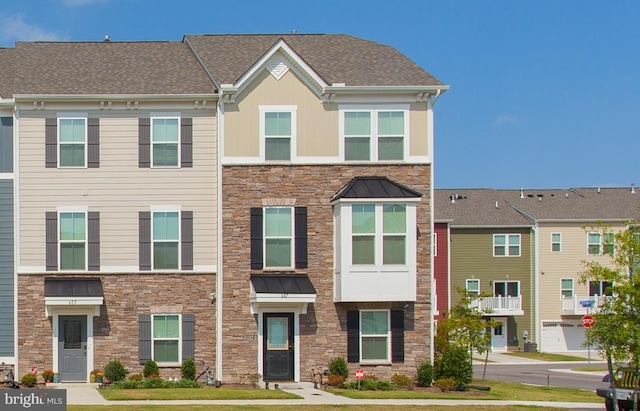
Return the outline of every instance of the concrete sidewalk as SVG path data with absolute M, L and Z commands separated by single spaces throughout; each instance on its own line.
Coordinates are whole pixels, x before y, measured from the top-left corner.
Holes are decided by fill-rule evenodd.
M 596 352 L 589 352 L 585 351 L 583 352 L 561 353 L 549 353 L 552 354 L 565 355 L 575 357 L 579 357 L 583 358 L 583 361 L 547 361 L 517 356 L 518 355 L 511 355 L 507 352 L 493 352 L 489 353 L 488 359 L 491 363 L 510 364 L 514 365 L 517 364 L 538 364 L 543 363 L 554 364 L 563 363 L 561 364 L 571 363 L 582 364 L 587 363 L 602 364 L 607 362 Z M 484 361 L 485 355 L 476 354 L 474 357 L 474 364 Z
M 604 409 L 603 403 L 582 403 L 560 402 L 526 401 L 466 400 L 404 400 L 400 399 L 384 400 L 371 399 L 363 400 L 352 399 L 332 394 L 321 389 L 314 389 L 312 383 L 303 382 L 299 383 L 279 383 L 281 390 L 300 396 L 302 399 L 288 400 L 189 400 L 167 401 L 107 401 L 100 394 L 96 384 L 50 384 L 57 389 L 67 389 L 67 405 L 174 405 L 178 406 L 193 405 L 271 405 L 275 406 L 282 405 L 376 405 L 402 406 L 407 405 L 420 406 L 437 405 L 460 406 L 489 405 L 531 405 L 543 407 L 551 407 L 571 409 L 595 409 L 600 410 Z

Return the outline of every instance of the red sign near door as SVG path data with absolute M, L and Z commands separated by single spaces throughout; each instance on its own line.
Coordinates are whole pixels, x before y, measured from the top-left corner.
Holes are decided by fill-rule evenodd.
M 589 315 L 584 315 L 582 318 L 582 323 L 583 327 L 588 328 L 590 328 L 594 326 L 595 324 L 595 319 L 593 316 Z
M 364 379 L 364 370 L 356 370 L 356 378 L 357 380 L 361 380 Z

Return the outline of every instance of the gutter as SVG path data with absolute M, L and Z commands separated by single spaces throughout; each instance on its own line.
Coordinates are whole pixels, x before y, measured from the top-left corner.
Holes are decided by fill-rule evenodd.
M 210 100 L 218 98 L 219 93 L 198 93 L 176 94 L 17 94 L 13 96 L 16 103 L 24 101 L 80 101 L 95 100 L 116 101 L 139 100 L 152 100 L 156 101 L 177 100 Z
M 215 315 L 216 337 L 216 348 L 215 371 L 216 379 L 221 381 L 222 373 L 223 357 L 222 353 L 223 345 L 222 343 L 223 339 L 222 327 L 223 323 L 223 297 L 224 293 L 223 270 L 223 250 L 222 188 L 222 137 L 224 134 L 224 103 L 221 97 L 217 104 L 217 120 L 216 151 L 217 162 L 216 167 L 217 173 L 216 177 L 217 191 L 216 189 L 217 196 L 216 200 L 217 206 L 217 260 L 216 265 L 218 269 L 216 275 L 216 311 Z M 222 91 L 219 96 L 222 97 Z

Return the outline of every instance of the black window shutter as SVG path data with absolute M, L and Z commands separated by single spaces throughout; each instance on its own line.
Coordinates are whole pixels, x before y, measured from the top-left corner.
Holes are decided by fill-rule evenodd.
M 306 269 L 308 266 L 307 227 L 307 207 L 295 207 L 295 268 L 300 269 Z
M 100 271 L 100 212 L 89 212 L 88 215 L 88 270 L 93 271 Z
M 263 212 L 262 208 L 256 207 L 252 207 L 250 211 L 251 215 L 250 227 L 251 243 L 251 269 L 263 269 Z
M 193 167 L 192 142 L 192 118 L 182 118 L 181 121 L 181 167 Z
M 150 314 L 139 314 L 139 363 L 144 364 L 147 360 L 152 359 L 151 334 L 151 318 Z
M 396 363 L 400 362 L 404 362 L 404 310 L 392 310 L 391 313 L 391 329 L 392 339 L 391 343 L 392 351 L 392 362 Z
M 182 357 L 183 361 L 188 358 L 195 358 L 195 316 L 192 314 L 182 314 Z
M 150 121 L 150 118 L 139 118 L 139 168 L 150 168 L 151 151 Z
M 58 247 L 57 240 L 58 242 L 57 227 L 57 212 L 46 212 L 45 218 L 46 222 L 46 271 L 58 271 Z
M 347 361 L 351 363 L 355 363 L 359 362 L 359 351 L 360 349 L 359 345 L 360 341 L 359 328 L 359 311 L 347 311 Z
M 57 118 L 45 118 L 45 168 L 57 168 Z
M 193 270 L 193 211 L 181 211 L 181 218 L 181 266 L 182 270 Z
M 139 269 L 142 271 L 151 271 L 151 213 L 147 211 L 139 212 Z
M 99 168 L 99 118 L 88 118 L 88 140 L 88 157 L 87 155 L 88 163 L 87 161 L 88 168 Z

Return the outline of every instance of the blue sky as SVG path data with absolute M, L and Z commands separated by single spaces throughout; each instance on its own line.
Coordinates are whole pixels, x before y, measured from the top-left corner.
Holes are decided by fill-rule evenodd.
M 392 45 L 452 88 L 438 100 L 435 110 L 435 188 L 564 188 L 584 186 L 623 186 L 640 183 L 640 1 L 541 0 L 442 0 L 388 1 L 372 0 L 224 1 L 202 0 L 25 0 L 3 2 L 0 12 L 0 47 L 12 47 L 17 40 L 101 41 L 107 33 L 113 41 L 150 40 L 181 40 L 184 34 L 225 33 L 289 33 L 293 28 L 299 33 L 344 33 Z

